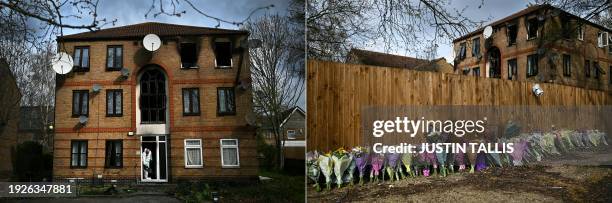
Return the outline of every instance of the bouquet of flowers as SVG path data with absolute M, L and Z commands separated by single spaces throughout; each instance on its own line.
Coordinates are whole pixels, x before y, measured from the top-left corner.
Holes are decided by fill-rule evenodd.
M 401 156 L 401 160 L 406 169 L 406 171 L 409 175 L 409 176 L 413 177 L 415 176 L 414 171 L 411 170 L 413 157 L 414 155 L 410 153 L 403 153 Z M 400 171 L 400 173 L 402 176 L 402 178 L 405 178 L 401 167 L 399 167 Z
M 353 147 L 354 160 L 356 167 L 359 173 L 359 184 L 362 185 L 363 183 L 363 177 L 365 173 L 365 170 L 369 160 L 369 154 L 366 149 L 365 149 L 361 147 L 355 147 L 354 149 Z
M 453 159 L 456 164 L 459 165 L 459 171 L 462 171 L 466 169 L 465 160 L 465 154 L 461 152 L 458 152 L 453 154 Z M 451 165 L 453 164 L 452 162 Z
M 378 182 L 378 178 L 382 169 L 384 162 L 384 156 L 376 153 L 371 156 L 371 161 L 372 169 L 370 173 L 370 180 L 374 180 L 377 182 Z
M 339 189 L 341 187 L 343 182 L 342 179 L 344 173 L 349 166 L 351 162 L 351 158 L 348 153 L 344 148 L 340 148 L 335 151 L 334 151 L 332 155 L 333 167 L 334 174 L 336 178 L 336 183 Z
M 349 152 L 350 160 L 351 160 L 349 165 L 344 175 L 343 180 L 345 183 L 349 183 L 352 187 L 354 180 L 354 174 L 356 167 L 355 155 L 353 152 Z
M 398 153 L 389 153 L 391 154 L 387 154 L 386 159 L 387 157 L 386 167 L 386 171 L 389 176 L 390 180 L 393 181 L 395 177 L 397 181 L 399 179 L 397 167 L 400 166 L 398 163 L 400 159 L 400 154 Z
M 332 158 L 331 152 L 328 153 L 319 155 L 318 162 L 322 173 L 325 177 L 326 182 L 326 187 L 329 191 L 331 188 L 331 178 L 333 170 L 333 166 L 334 162 L 333 163 L 331 156 Z
M 440 167 L 441 167 L 440 172 L 443 177 L 446 177 L 447 173 L 446 165 L 447 153 L 447 152 L 442 151 L 444 152 L 439 153 L 435 153 L 438 163 L 439 161 Z
M 318 161 L 319 156 L 318 151 L 314 150 L 316 151 L 311 151 L 307 153 L 306 159 L 307 163 L 307 176 L 316 183 L 312 186 L 315 187 L 317 191 L 320 191 L 319 179 L 320 175 L 320 170 L 319 166 Z
M 524 154 L 527 149 L 527 143 L 525 140 L 521 139 L 514 142 L 514 151 L 510 154 L 512 158 L 513 164 L 513 165 L 518 166 L 523 165 L 523 162 L 522 162 Z
M 607 140 L 606 142 L 606 137 L 605 133 L 601 132 L 597 130 L 588 130 L 587 133 L 589 140 L 589 141 L 591 145 L 596 147 L 602 145 L 608 145 Z

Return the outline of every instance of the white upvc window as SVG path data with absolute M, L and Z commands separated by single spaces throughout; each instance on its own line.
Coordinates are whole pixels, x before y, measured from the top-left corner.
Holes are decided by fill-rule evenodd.
M 608 46 L 608 32 L 603 31 L 599 31 L 601 32 L 598 32 L 598 45 L 599 47 L 603 47 Z
M 200 139 L 186 139 L 184 140 L 185 156 L 185 167 L 188 168 L 201 168 L 203 167 L 202 146 L 202 140 Z
M 296 131 L 294 130 L 287 130 L 287 139 L 296 139 Z
M 220 143 L 221 157 L 222 167 L 239 167 L 240 165 L 239 158 L 239 154 L 238 139 L 220 139 Z

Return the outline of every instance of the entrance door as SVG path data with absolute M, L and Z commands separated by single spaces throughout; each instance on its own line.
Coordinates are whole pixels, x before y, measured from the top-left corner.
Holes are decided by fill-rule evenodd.
M 167 149 L 166 145 L 167 135 L 145 135 L 141 137 L 141 180 L 144 182 L 167 182 Z

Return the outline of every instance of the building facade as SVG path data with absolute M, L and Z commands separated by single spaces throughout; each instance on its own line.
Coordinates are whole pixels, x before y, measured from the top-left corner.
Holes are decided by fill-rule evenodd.
M 257 177 L 257 170 L 255 129 L 246 122 L 245 116 L 252 113 L 252 99 L 248 53 L 245 41 L 249 35 L 247 31 L 218 29 L 159 23 L 144 23 L 58 37 L 58 50 L 72 54 L 75 65 L 71 73 L 57 77 L 53 175 L 56 181 L 76 179 L 133 180 L 144 182 L 171 182 L 182 179 L 248 179 Z M 161 38 L 162 45 L 155 51 L 148 51 L 141 45 L 146 34 L 155 34 Z
M 549 5 L 539 5 L 530 7 L 488 25 L 492 27 L 492 35 L 486 39 L 483 35 L 484 28 L 479 29 L 453 41 L 455 58 L 454 73 L 482 77 L 497 78 L 511 80 L 554 83 L 600 90 L 609 90 L 612 85 L 612 61 L 611 30 Z
M 0 170 L 0 179 L 5 181 L 11 177 L 13 169 L 12 161 L 11 157 L 12 157 L 11 149 L 19 143 L 18 131 L 19 115 L 19 108 L 22 95 L 17 85 L 16 80 L 7 63 L 2 59 L 0 59 L 0 95 L 2 95 L 0 98 Z

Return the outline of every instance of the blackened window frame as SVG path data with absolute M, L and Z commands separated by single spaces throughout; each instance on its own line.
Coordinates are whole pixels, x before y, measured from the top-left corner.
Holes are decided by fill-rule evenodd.
M 123 168 L 123 140 L 119 139 L 115 140 L 106 140 L 105 145 L 105 168 Z M 110 164 L 118 161 L 115 159 L 119 159 L 118 164 L 119 162 L 119 166 Z M 116 148 L 117 146 L 117 142 L 120 148 L 119 152 L 117 152 Z
M 198 48 L 196 43 L 192 42 L 181 42 L 179 45 L 179 52 L 181 68 L 184 69 L 196 68 L 199 66 L 197 65 L 198 59 Z M 182 47 L 187 45 L 191 45 L 193 49 L 192 58 L 193 56 L 193 61 L 191 62 L 184 62 L 183 59 L 185 54 L 188 54 L 187 48 L 188 47 Z M 192 64 L 190 65 L 187 64 Z
M 571 77 L 571 65 L 572 60 L 571 59 L 571 55 L 565 54 L 563 54 L 563 75 L 566 77 Z
M 217 116 L 229 116 L 236 115 L 236 111 L 235 92 L 233 87 L 218 87 L 217 90 Z M 233 108 L 232 107 L 231 111 L 226 111 L 222 112 L 220 107 L 221 107 L 220 93 L 223 91 L 231 92 L 231 96 L 228 98 L 226 93 L 225 99 L 227 100 L 222 102 L 228 102 L 227 98 L 228 99 Z
M 140 88 L 139 106 L 141 117 L 140 115 L 141 124 L 164 124 L 167 122 L 166 117 L 167 104 L 166 87 L 166 78 L 164 74 L 160 71 L 162 70 L 153 69 L 143 72 L 139 80 Z M 155 107 L 146 107 L 145 102 L 152 105 L 151 102 L 157 102 Z M 153 87 L 150 85 L 155 85 L 156 92 L 153 92 L 150 87 Z M 152 119 L 153 113 L 155 111 L 157 119 Z M 145 110 L 149 115 L 149 117 L 145 117 Z M 145 87 L 147 87 L 148 92 L 144 92 Z M 157 72 L 158 75 L 153 75 L 153 72 Z M 148 77 L 154 77 L 154 76 L 158 78 L 145 78 Z M 149 120 L 144 119 L 148 118 Z M 159 89 L 161 86 L 161 90 Z M 145 81 L 143 80 L 148 79 Z
M 215 41 L 214 44 L 215 48 L 214 52 L 215 56 L 215 69 L 232 69 L 233 67 L 233 49 L 232 51 L 233 46 L 232 42 L 228 41 Z M 229 62 L 230 62 L 229 66 L 223 65 L 219 65 L 219 60 L 218 60 L 221 54 L 222 53 L 217 53 L 219 52 L 219 48 L 218 44 L 222 44 L 223 43 L 228 43 L 229 45 Z
M 121 45 L 107 45 L 106 58 L 105 64 L 107 72 L 108 71 L 118 71 L 122 69 L 123 67 L 123 60 L 124 56 L 123 51 L 123 46 Z M 111 58 L 112 57 L 113 61 L 112 67 L 109 67 L 109 61 Z M 112 49 L 113 51 L 113 56 L 110 56 L 108 51 Z M 118 56 L 117 53 L 121 53 L 120 56 L 120 60 L 117 60 Z M 116 52 L 119 48 L 120 52 Z
M 538 69 L 539 69 L 538 65 L 539 59 L 537 54 L 532 54 L 527 56 L 527 65 L 526 72 L 527 78 L 535 76 L 537 76 L 539 71 Z M 530 64 L 532 64 L 533 68 L 533 70 L 530 74 Z M 533 59 L 533 61 L 530 60 Z
M 527 40 L 532 40 L 538 38 L 540 34 L 539 31 L 540 23 L 538 18 L 536 17 L 531 17 L 533 18 L 528 18 L 526 21 Z M 532 32 L 532 28 L 535 28 L 535 33 L 530 33 Z M 531 34 L 535 34 L 535 36 L 531 36 Z M 535 27 L 530 27 L 534 24 Z
M 183 111 L 183 116 L 199 116 L 200 114 L 200 99 L 199 88 L 183 88 L 182 91 Z M 187 99 L 189 100 L 189 104 L 188 111 L 185 111 L 185 104 L 186 106 L 185 99 L 185 93 L 189 94 L 188 95 Z M 198 111 L 194 110 L 196 106 L 195 104 L 194 106 L 194 100 L 197 101 L 197 110 Z
M 88 116 L 89 110 L 89 90 L 73 90 L 72 105 L 72 117 L 87 116 Z M 82 114 L 83 104 L 85 102 L 87 103 L 85 111 L 87 112 L 83 113 Z M 77 103 L 75 103 L 75 96 L 78 97 Z M 86 100 L 83 96 L 84 95 L 88 95 L 87 96 Z
M 78 56 L 79 61 L 75 61 L 74 62 L 73 69 L 74 72 L 87 72 L 90 70 L 91 62 L 91 51 L 90 46 L 75 46 L 74 49 L 73 56 L 73 60 L 75 60 L 77 59 L 76 55 L 79 54 L 79 58 Z M 86 67 L 82 66 L 83 58 L 83 50 L 86 49 L 87 49 L 87 65 Z
M 480 68 L 479 66 L 477 67 L 472 68 L 472 75 L 478 77 L 480 77 Z
M 87 168 L 88 164 L 88 140 L 71 140 L 71 142 L 70 147 L 71 145 L 70 151 L 71 155 L 70 160 L 70 168 Z M 80 159 L 81 161 L 82 156 L 85 156 L 85 164 L 81 165 Z M 85 145 L 85 150 L 84 154 L 82 153 L 80 149 L 83 144 Z M 77 165 L 73 165 L 73 159 L 75 158 L 75 154 L 77 157 Z M 77 143 L 77 153 L 72 152 L 75 150 L 73 148 L 75 143 Z
M 585 67 L 584 65 L 585 76 L 586 78 L 590 78 L 591 76 L 591 71 L 590 60 L 586 59 L 585 60 Z
M 110 89 L 106 91 L 106 107 L 105 112 L 106 110 L 106 117 L 122 117 L 123 115 L 123 93 L 122 89 Z M 120 101 L 120 113 L 116 112 L 117 110 L 116 106 L 117 93 L 119 93 Z M 109 101 L 109 94 L 112 94 L 112 113 L 109 114 L 109 105 L 108 107 Z
M 518 28 L 518 24 L 516 23 L 509 23 L 506 28 L 507 36 L 508 46 L 516 45 L 517 44 Z M 509 32 L 511 31 L 510 27 L 512 27 L 514 32 Z
M 508 80 L 518 80 L 518 65 L 517 58 L 513 58 L 508 60 L 507 59 L 508 73 Z
M 599 63 L 598 61 L 592 61 L 593 65 L 592 66 L 594 70 L 594 79 L 595 79 L 599 80 L 601 77 L 601 73 Z

